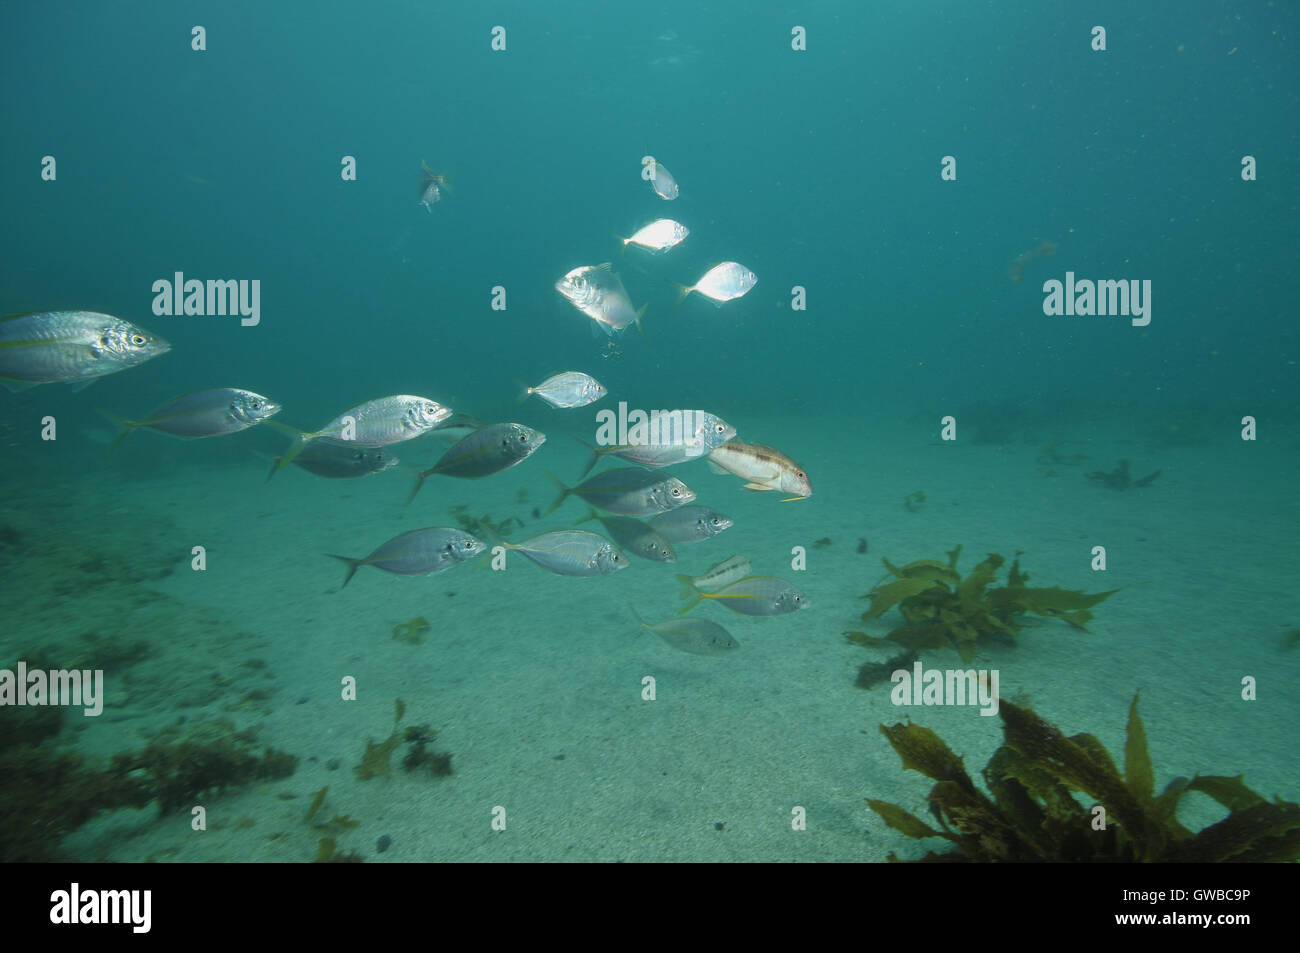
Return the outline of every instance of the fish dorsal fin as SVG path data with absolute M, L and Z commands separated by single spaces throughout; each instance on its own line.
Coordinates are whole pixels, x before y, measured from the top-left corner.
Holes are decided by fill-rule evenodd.
M 597 269 L 612 273 L 613 271 L 613 267 L 611 262 L 606 262 L 593 266 Z

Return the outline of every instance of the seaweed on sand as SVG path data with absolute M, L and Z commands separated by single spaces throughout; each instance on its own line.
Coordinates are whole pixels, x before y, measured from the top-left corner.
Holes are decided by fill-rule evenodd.
M 898 568 L 887 560 L 882 560 L 893 580 L 878 585 L 863 598 L 871 598 L 871 606 L 861 617 L 869 622 L 897 605 L 906 623 L 880 639 L 861 632 L 845 632 L 850 641 L 864 646 L 881 646 L 896 642 L 911 652 L 948 647 L 955 648 L 966 663 L 973 659 L 980 642 L 987 639 L 1014 640 L 1022 625 L 1021 618 L 1030 614 L 1060 619 L 1079 629 L 1092 619 L 1091 609 L 1120 589 L 1094 593 L 1056 588 L 1027 587 L 1029 576 L 1019 568 L 1019 552 L 1009 569 L 1006 585 L 990 588 L 1005 560 L 1001 555 L 992 552 L 964 578 L 956 571 L 961 545 L 947 554 L 948 561 L 919 560 Z
M 928 796 L 930 813 L 940 826 L 936 829 L 896 804 L 868 798 L 868 804 L 889 826 L 912 838 L 943 837 L 956 848 L 944 854 L 928 853 L 921 861 L 1244 862 L 1294 861 L 1300 857 L 1300 805 L 1278 799 L 1268 801 L 1235 777 L 1199 775 L 1171 780 L 1159 795 L 1154 794 L 1154 773 L 1135 694 L 1130 707 L 1122 776 L 1106 749 L 1089 733 L 1067 737 L 1028 708 L 1000 701 L 1004 740 L 982 772 L 989 795 L 975 785 L 961 761 L 935 733 L 915 724 L 880 725 L 880 731 L 903 760 L 903 769 L 914 769 L 937 781 Z M 1176 819 L 1180 798 L 1190 790 L 1205 793 L 1230 811 L 1224 819 L 1193 833 Z M 1093 803 L 1076 801 L 1075 792 L 1087 794 Z

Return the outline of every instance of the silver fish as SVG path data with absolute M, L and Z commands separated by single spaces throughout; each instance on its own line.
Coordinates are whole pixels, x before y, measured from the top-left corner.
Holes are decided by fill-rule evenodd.
M 649 180 L 655 193 L 665 200 L 673 200 L 677 198 L 679 193 L 679 188 L 675 179 L 664 165 L 657 160 L 653 160 L 650 166 L 651 172 Z
M 280 468 L 287 466 L 310 441 L 323 438 L 368 447 L 384 446 L 422 436 L 451 415 L 451 409 L 427 398 L 410 395 L 395 395 L 369 401 L 346 410 L 317 431 L 308 434 L 280 424 L 272 425 L 295 436 L 295 442 L 281 459 Z
M 436 173 L 428 166 L 427 162 L 422 161 L 420 204 L 424 206 L 431 214 L 433 206 L 441 201 L 443 188 L 447 185 L 447 176 Z
M 641 626 L 657 634 L 672 647 L 681 651 L 701 655 L 714 655 L 725 654 L 739 648 L 740 644 L 722 626 L 710 621 L 696 618 L 671 620 L 656 624 L 648 624 L 633 610 Z
M 591 471 L 602 456 L 610 454 L 644 466 L 659 468 L 678 464 L 704 455 L 736 437 L 736 429 L 716 415 L 700 410 L 653 411 L 648 421 L 631 425 L 626 434 L 627 444 L 592 448 L 592 455 L 583 474 Z
M 573 269 L 556 283 L 557 290 L 575 307 L 590 318 L 609 336 L 617 334 L 633 323 L 639 325 L 647 306 L 634 310 L 621 278 L 613 271 L 610 262 L 595 266 L 584 266 Z
M 629 553 L 652 561 L 669 563 L 676 561 L 676 555 L 671 544 L 660 534 L 645 523 L 632 517 L 616 516 L 603 516 L 590 510 L 588 516 L 578 521 L 580 523 L 592 520 L 599 520 L 606 528 L 616 543 Z
M 754 491 L 766 491 L 777 490 L 794 495 L 791 499 L 811 497 L 812 493 L 810 482 L 805 472 L 788 456 L 768 446 L 757 444 L 748 444 L 734 440 L 711 451 L 708 458 L 710 468 L 716 472 L 729 472 L 746 480 L 745 488 Z
M 362 447 L 346 443 L 337 443 L 323 439 L 309 444 L 292 460 L 293 464 L 315 475 L 325 478 L 357 478 L 384 471 L 398 465 L 399 459 L 382 447 L 374 448 Z M 268 476 L 268 482 L 279 470 L 279 458 L 275 458 Z
M 716 591 L 722 589 L 751 575 L 751 563 L 747 557 L 737 554 L 717 563 L 700 576 L 694 577 L 691 581 L 695 588 L 702 591 Z
M 756 275 L 746 267 L 736 262 L 728 261 L 715 266 L 705 273 L 694 286 L 682 287 L 679 302 L 684 299 L 694 290 L 718 304 L 741 297 L 754 287 L 758 281 Z
M 80 389 L 100 377 L 135 366 L 170 351 L 170 344 L 160 337 L 112 315 L 85 311 L 46 311 L 13 315 L 0 320 L 0 382 L 14 392 L 42 383 L 67 382 Z
M 546 435 L 520 423 L 500 423 L 476 431 L 449 448 L 434 466 L 420 473 L 408 499 L 408 503 L 415 498 L 427 476 L 440 475 L 469 479 L 486 477 L 517 465 L 537 451 L 546 439 Z
M 505 549 L 519 552 L 540 567 L 555 574 L 571 576 L 592 576 L 609 574 L 627 568 L 628 560 L 611 542 L 597 534 L 579 530 L 551 531 L 518 544 L 502 543 Z
M 659 219 L 642 227 L 630 237 L 621 239 L 624 247 L 630 244 L 635 244 L 656 252 L 661 252 L 672 248 L 689 236 L 689 228 L 671 219 Z
M 699 542 L 717 535 L 733 525 L 733 519 L 707 506 L 692 503 L 649 518 L 648 524 L 672 544 L 677 545 Z
M 536 395 L 553 407 L 566 409 L 586 406 L 603 398 L 607 393 L 607 389 L 598 381 L 586 373 L 575 371 L 564 371 L 553 375 L 534 387 L 523 385 L 520 401 L 526 400 L 528 396 Z
M 686 613 L 703 599 L 717 600 L 729 609 L 740 614 L 759 616 L 768 616 L 788 613 L 809 608 L 809 601 L 803 593 L 788 582 L 772 576 L 748 576 L 712 592 L 701 591 L 689 576 L 677 575 L 684 586 L 683 597 L 689 600 L 679 613 Z
M 488 426 L 486 423 L 468 414 L 460 413 L 454 413 L 435 427 L 430 433 L 433 438 L 448 445 L 455 444 L 471 434 Z
M 369 566 L 399 575 L 427 575 L 447 570 L 477 555 L 485 549 L 485 543 L 461 529 L 446 527 L 429 527 L 404 533 L 384 543 L 366 557 L 358 558 L 327 554 L 348 564 L 348 570 L 340 589 L 345 587 L 360 567 Z
M 560 506 L 569 495 L 575 495 L 606 511 L 628 516 L 646 516 L 667 511 L 695 500 L 695 492 L 675 477 L 636 467 L 609 469 L 571 489 L 552 474 L 548 473 L 560 489 L 559 495 L 546 512 L 547 516 Z
M 122 429 L 110 449 L 115 448 L 135 430 L 144 427 L 183 438 L 195 439 L 233 433 L 247 429 L 279 412 L 282 406 L 259 394 L 238 388 L 212 388 L 183 395 L 165 403 L 141 420 L 129 420 L 101 410 L 103 415 L 120 424 Z

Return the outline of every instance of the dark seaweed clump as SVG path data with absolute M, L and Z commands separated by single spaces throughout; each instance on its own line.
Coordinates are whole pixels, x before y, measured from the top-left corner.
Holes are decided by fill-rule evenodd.
M 10 724 L 0 736 L 0 776 L 6 779 L 0 794 L 0 862 L 58 860 L 58 846 L 63 837 L 102 812 L 125 808 L 140 808 L 156 800 L 162 815 L 209 794 L 264 778 L 282 778 L 294 773 L 297 758 L 270 748 L 258 751 L 252 730 L 240 732 L 226 719 L 198 723 L 183 734 L 176 727 L 159 734 L 143 751 L 118 753 L 102 768 L 75 752 L 51 750 L 51 724 L 46 717 Z
M 871 599 L 871 606 L 861 617 L 869 622 L 897 605 L 905 623 L 881 639 L 857 631 L 845 632 L 848 641 L 865 646 L 900 645 L 914 655 L 924 650 L 953 647 L 966 663 L 973 659 L 980 643 L 987 639 L 1013 641 L 1023 625 L 1021 619 L 1030 614 L 1060 619 L 1079 629 L 1093 617 L 1090 609 L 1120 590 L 1089 594 L 1078 590 L 1026 586 L 1030 576 L 1021 570 L 1017 552 L 1004 585 L 990 588 L 1005 560 L 1001 555 L 992 552 L 964 578 L 955 569 L 961 550 L 961 545 L 947 554 L 948 561 L 920 560 L 898 567 L 883 559 L 892 581 L 879 584 L 863 598 Z
M 404 769 L 409 772 L 426 767 L 436 778 L 452 774 L 451 754 L 432 750 L 428 747 L 437 736 L 437 731 L 426 725 L 408 726 L 404 732 L 398 731 L 405 712 L 405 703 L 399 699 L 395 703 L 394 729 L 388 738 L 378 743 L 367 740 L 361 763 L 354 767 L 354 772 L 360 780 L 368 780 L 375 777 L 389 777 L 391 773 L 391 755 L 403 742 L 411 746 L 402 761 Z
M 1268 801 L 1235 777 L 1201 775 L 1172 779 L 1158 796 L 1154 792 L 1154 774 L 1136 694 L 1130 706 L 1122 777 L 1109 753 L 1092 734 L 1068 736 L 1029 709 L 1001 700 L 1004 740 L 982 773 L 989 794 L 974 785 L 959 757 L 932 731 L 914 724 L 880 725 L 880 730 L 902 759 L 904 769 L 915 769 L 937 782 L 928 795 L 930 813 L 940 826 L 937 830 L 896 804 L 868 798 L 868 804 L 889 826 L 912 838 L 942 837 L 955 848 L 943 854 L 928 853 L 921 862 L 1271 862 L 1300 860 L 1300 805 L 1278 799 Z M 1190 790 L 1205 793 L 1230 811 L 1226 818 L 1195 833 L 1185 828 L 1176 817 L 1180 798 Z M 1076 801 L 1077 791 L 1088 795 L 1091 801 Z

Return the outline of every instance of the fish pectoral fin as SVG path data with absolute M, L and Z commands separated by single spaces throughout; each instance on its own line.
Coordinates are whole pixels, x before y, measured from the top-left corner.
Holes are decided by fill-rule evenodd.
M 0 378 L 0 384 L 13 393 L 17 393 L 25 391 L 37 386 L 40 382 L 24 381 L 4 378 Z
M 753 483 L 747 483 L 742 487 L 745 489 L 757 492 L 768 491 L 773 490 L 773 487 L 761 484 Z
M 98 378 L 89 378 L 81 380 L 68 382 L 69 388 L 73 393 L 78 393 L 95 383 Z

